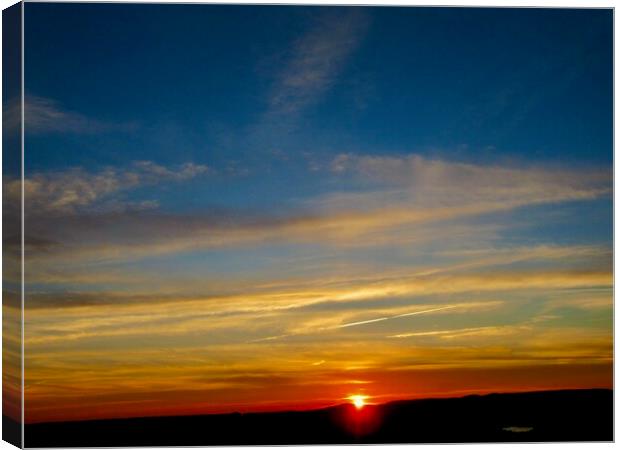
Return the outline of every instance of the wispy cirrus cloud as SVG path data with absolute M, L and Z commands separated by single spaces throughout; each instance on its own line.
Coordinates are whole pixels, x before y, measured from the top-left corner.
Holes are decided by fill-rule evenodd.
M 148 162 L 138 162 L 125 169 L 109 168 L 93 173 L 79 170 L 33 175 L 24 182 L 30 212 L 37 212 L 41 219 L 33 227 L 31 237 L 45 242 L 58 240 L 60 228 L 75 243 L 65 249 L 67 259 L 87 260 L 92 256 L 99 260 L 130 259 L 216 248 L 242 248 L 250 246 L 279 244 L 313 244 L 332 248 L 377 247 L 428 240 L 449 239 L 451 235 L 468 236 L 481 225 L 473 224 L 456 227 L 460 221 L 471 220 L 482 215 L 509 211 L 526 206 L 593 200 L 611 193 L 611 175 L 605 171 L 543 168 L 524 168 L 455 163 L 444 160 L 429 160 L 416 155 L 397 158 L 346 155 L 333 161 L 333 176 L 347 178 L 363 185 L 363 189 L 334 191 L 304 202 L 295 210 L 259 214 L 240 211 L 198 211 L 191 214 L 179 215 L 154 211 L 147 215 L 123 214 L 123 210 L 143 209 L 156 204 L 131 204 L 122 198 L 122 192 L 141 186 L 166 182 L 180 182 L 209 173 L 209 167 L 189 163 L 171 168 Z M 19 180 L 4 185 L 9 197 L 19 198 Z M 60 217 L 63 226 L 59 228 L 52 213 L 78 215 L 72 218 Z M 519 260 L 519 253 L 510 253 L 515 261 Z M 100 213 L 114 211 L 114 218 Z M 63 254 L 54 254 L 54 258 L 64 259 Z M 490 255 L 479 255 L 478 262 Z M 176 233 L 181 225 L 184 233 Z
M 264 366 L 253 355 L 266 357 L 279 373 L 265 376 L 285 380 L 292 370 L 291 383 L 307 378 L 307 367 L 324 371 L 331 380 L 339 374 L 371 370 L 402 372 L 463 367 L 491 368 L 529 364 L 607 364 L 610 357 L 609 333 L 604 323 L 593 330 L 560 328 L 554 336 L 544 320 L 503 324 L 501 319 L 515 315 L 561 316 L 570 325 L 571 309 L 594 319 L 609 303 L 613 281 L 608 248 L 594 245 L 547 245 L 494 247 L 484 240 L 473 247 L 449 246 L 451 234 L 480 238 L 489 231 L 471 218 L 526 206 L 597 199 L 610 193 L 608 174 L 594 170 L 525 169 L 429 160 L 412 155 L 394 161 L 348 154 L 327 174 L 364 188 L 356 192 L 335 191 L 302 203 L 300 209 L 255 215 L 238 211 L 199 211 L 183 215 L 156 210 L 138 215 L 134 212 L 100 213 L 112 201 L 123 202 L 123 193 L 142 186 L 166 182 L 183 182 L 209 173 L 209 167 L 189 164 L 168 168 L 148 161 L 92 173 L 80 170 L 34 175 L 28 181 L 34 183 L 42 206 L 36 221 L 30 221 L 30 237 L 40 236 L 43 249 L 28 254 L 28 279 L 54 288 L 48 292 L 32 293 L 28 299 L 28 334 L 31 399 L 43 398 L 53 391 L 66 396 L 70 385 L 97 386 L 97 398 L 116 406 L 119 381 L 127 380 L 127 360 L 99 352 L 102 346 L 149 341 L 149 345 L 126 348 L 142 366 L 133 375 L 141 381 L 121 391 L 128 393 L 176 388 L 150 365 L 162 349 L 175 358 L 182 373 L 174 373 L 176 383 L 186 375 L 192 399 L 197 391 L 216 396 L 232 390 L 257 389 L 261 378 L 235 377 L 226 380 L 209 370 L 211 363 L 232 373 L 238 370 L 262 375 Z M 283 245 L 302 244 L 289 262 L 280 262 L 267 271 L 255 268 L 248 280 L 239 271 L 227 280 L 207 273 L 214 260 L 205 259 L 200 275 L 122 264 L 127 261 L 213 249 L 232 251 Z M 319 253 L 368 246 L 372 251 L 404 246 L 411 247 L 407 263 L 391 268 L 351 267 L 355 259 L 344 251 L 347 273 L 337 266 L 309 274 L 304 258 L 312 247 Z M 56 365 L 73 368 L 70 382 L 54 379 L 57 388 L 37 385 Z M 435 260 L 416 265 L 416 258 L 425 257 L 414 244 L 430 240 Z M 303 276 L 287 279 L 289 268 L 297 264 Z M 529 311 L 520 304 L 534 298 L 538 304 Z M 581 307 L 595 297 L 598 308 Z M 303 365 L 303 378 L 296 372 Z M 526 267 L 511 265 L 528 262 Z
M 103 121 L 63 107 L 60 103 L 52 99 L 33 95 L 27 95 L 24 101 L 24 118 L 25 124 L 24 128 L 26 133 L 38 134 L 61 133 L 89 134 L 113 131 L 127 131 L 133 128 L 135 124 L 125 123 L 115 123 Z M 9 130 L 19 128 L 21 120 L 21 100 L 17 99 L 10 102 L 2 113 L 8 118 L 6 125 Z
M 90 210 L 106 210 L 142 209 L 156 206 L 156 201 L 146 201 L 138 203 L 126 202 L 114 197 L 121 193 L 141 186 L 169 182 L 181 182 L 210 172 L 209 166 L 187 163 L 174 167 L 165 167 L 150 161 L 137 161 L 124 168 L 107 167 L 97 173 L 78 168 L 58 172 L 38 173 L 26 178 L 22 184 L 27 205 L 26 213 L 37 216 L 59 214 L 73 214 Z M 5 198 L 8 205 L 19 203 L 21 196 L 22 180 L 7 180 L 4 184 Z
M 612 274 L 607 270 L 563 269 L 497 271 L 489 269 L 473 273 L 435 274 L 429 275 L 406 271 L 398 271 L 393 274 L 362 278 L 354 274 L 335 281 L 304 280 L 289 280 L 290 285 L 274 283 L 273 289 L 235 279 L 219 284 L 211 280 L 188 280 L 181 278 L 174 284 L 163 276 L 164 287 L 155 279 L 140 278 L 140 273 L 135 274 L 142 289 L 132 293 L 107 291 L 106 293 L 70 292 L 43 294 L 30 294 L 29 308 L 53 308 L 81 306 L 113 305 L 138 306 L 142 303 L 169 305 L 180 311 L 182 305 L 192 309 L 208 308 L 212 313 L 231 314 L 290 310 L 304 308 L 308 314 L 312 310 L 333 312 L 342 309 L 356 310 L 370 307 L 374 302 L 437 295 L 457 295 L 475 292 L 510 292 L 522 290 L 566 290 L 596 288 L 607 289 L 601 293 L 607 295 L 612 283 Z M 91 273 L 90 283 L 99 282 L 107 273 Z M 82 274 L 84 284 L 88 284 L 87 274 Z M 144 291 L 144 285 L 151 287 Z
M 269 114 L 284 115 L 297 113 L 316 102 L 320 97 L 334 85 L 347 60 L 359 45 L 368 25 L 368 19 L 359 9 L 351 8 L 347 12 L 336 14 L 331 13 L 322 17 L 315 26 L 297 40 L 291 48 L 289 58 L 277 76 L 269 98 Z
M 384 385 L 376 375 L 388 371 L 392 382 L 397 382 L 399 375 L 408 378 L 417 373 L 429 373 L 430 378 L 440 376 L 443 369 L 466 368 L 457 379 L 462 382 L 468 371 L 477 367 L 487 372 L 500 367 L 513 369 L 522 365 L 555 366 L 564 374 L 576 364 L 588 365 L 610 363 L 611 341 L 605 331 L 570 327 L 553 330 L 538 321 L 529 326 L 521 322 L 505 326 L 459 328 L 456 333 L 467 333 L 467 346 L 458 338 L 441 340 L 441 345 L 412 336 L 405 339 L 386 339 L 384 333 L 358 334 L 366 327 L 336 328 L 326 335 L 320 334 L 304 340 L 280 340 L 268 343 L 242 341 L 243 337 L 267 331 L 276 324 L 294 327 L 299 319 L 308 321 L 303 325 L 320 325 L 321 317 L 308 317 L 306 310 L 292 317 L 277 311 L 275 315 L 251 314 L 244 316 L 208 315 L 211 311 L 171 300 L 167 305 L 119 304 L 117 309 L 102 307 L 92 308 L 33 310 L 28 313 L 30 334 L 28 360 L 31 387 L 30 398 L 34 401 L 54 393 L 70 397 L 78 390 L 83 401 L 90 402 L 89 396 L 97 396 L 99 402 L 116 402 L 119 391 L 135 395 L 140 392 L 146 397 L 155 390 L 181 395 L 178 387 L 180 379 L 195 401 L 197 395 L 218 396 L 231 400 L 230 390 L 264 390 L 266 380 L 305 385 L 306 390 L 316 382 L 319 392 L 336 383 L 340 389 L 349 389 L 348 382 L 355 380 L 377 384 L 372 394 L 380 396 Z M 337 317 L 340 322 L 355 314 L 384 314 L 390 309 L 377 307 L 364 312 L 351 310 Z M 426 331 L 432 331 L 434 314 L 416 324 Z M 508 335 L 514 338 L 513 345 L 506 347 L 499 338 Z M 470 313 L 483 304 L 471 303 Z M 431 305 L 419 305 L 419 310 L 432 309 Z M 63 376 L 57 371 L 60 367 L 68 372 Z M 117 343 L 122 343 L 124 351 L 118 352 Z M 414 346 L 408 339 L 417 339 Z M 36 402 L 40 408 L 45 402 Z
M 537 166 L 524 167 L 505 165 L 480 164 L 457 162 L 441 159 L 430 159 L 417 154 L 393 156 L 362 155 L 346 153 L 338 155 L 330 162 L 329 170 L 337 176 L 351 176 L 366 184 L 366 190 L 350 194 L 332 195 L 328 198 L 334 207 L 380 203 L 388 201 L 420 205 L 463 205 L 484 204 L 498 208 L 503 204 L 510 208 L 527 205 L 592 199 L 610 194 L 612 190 L 612 174 L 610 170 L 580 168 L 580 169 Z

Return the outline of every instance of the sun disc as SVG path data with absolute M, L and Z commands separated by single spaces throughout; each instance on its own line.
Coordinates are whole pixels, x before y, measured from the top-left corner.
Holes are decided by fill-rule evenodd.
M 364 407 L 366 403 L 365 401 L 367 397 L 368 396 L 358 395 L 353 395 L 349 397 L 349 398 L 353 404 L 357 409 L 360 409 Z

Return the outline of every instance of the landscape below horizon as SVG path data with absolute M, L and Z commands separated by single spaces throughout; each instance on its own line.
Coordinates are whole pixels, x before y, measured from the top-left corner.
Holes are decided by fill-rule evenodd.
M 299 444 L 392 443 L 543 442 L 572 441 L 613 441 L 613 391 L 604 389 L 593 390 L 569 390 L 498 394 L 473 395 L 457 398 L 406 400 L 375 405 L 345 404 L 314 410 L 240 414 L 236 413 L 190 416 L 140 418 L 32 424 L 25 427 L 25 442 L 27 447 L 148 446 L 276 445 Z

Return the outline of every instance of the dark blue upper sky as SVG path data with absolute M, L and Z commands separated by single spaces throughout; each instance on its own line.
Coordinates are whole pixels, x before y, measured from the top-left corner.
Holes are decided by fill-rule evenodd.
M 283 207 L 338 189 L 360 188 L 352 180 L 333 179 L 320 172 L 339 154 L 400 156 L 413 154 L 457 162 L 526 166 L 608 167 L 612 159 L 612 10 L 436 8 L 369 8 L 185 5 L 59 4 L 30 3 L 26 5 L 26 92 L 33 105 L 26 126 L 26 172 L 35 173 L 79 168 L 92 172 L 145 160 L 167 167 L 190 162 L 211 167 L 216 175 L 207 179 L 192 179 L 179 188 L 151 186 L 128 193 L 136 202 L 154 197 L 171 211 L 210 207 Z
M 59 102 L 57 106 L 112 125 L 103 133 L 76 133 L 72 135 L 36 136 L 29 138 L 30 169 L 109 163 L 118 164 L 132 158 L 171 163 L 183 158 L 216 165 L 278 146 L 280 151 L 293 155 L 302 151 L 415 152 L 451 154 L 466 159 L 519 158 L 552 161 L 607 163 L 612 159 L 612 12 L 608 10 L 473 9 L 457 8 L 363 8 L 364 31 L 330 89 L 306 107 L 289 130 L 270 130 L 260 140 L 247 138 L 268 108 L 268 94 L 288 47 L 321 16 L 336 16 L 344 11 L 338 8 L 177 5 L 45 4 L 26 4 L 26 93 Z

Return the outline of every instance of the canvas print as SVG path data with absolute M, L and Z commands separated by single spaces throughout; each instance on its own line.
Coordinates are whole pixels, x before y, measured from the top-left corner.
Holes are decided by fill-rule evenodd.
M 3 11 L 3 81 L 3 439 L 23 447 L 207 446 L 214 445 L 613 441 L 613 9 L 609 9 L 167 4 L 25 2 Z

